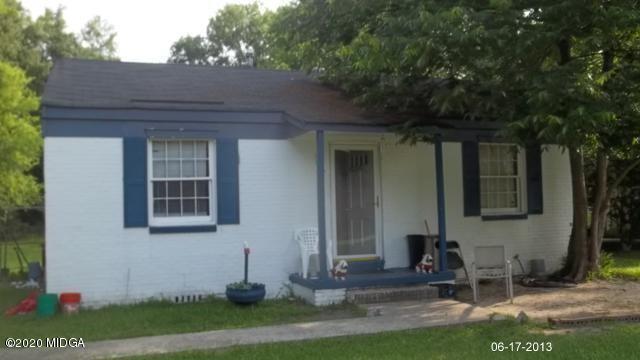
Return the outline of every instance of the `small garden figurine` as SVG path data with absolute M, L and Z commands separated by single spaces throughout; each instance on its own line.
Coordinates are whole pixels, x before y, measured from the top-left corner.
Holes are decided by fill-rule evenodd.
M 348 269 L 348 264 L 346 260 L 342 259 L 335 265 L 333 269 L 331 269 L 331 273 L 334 279 L 339 280 L 345 280 L 347 275 Z
M 415 269 L 417 273 L 432 273 L 433 271 L 433 259 L 432 255 L 427 253 L 423 257 L 421 261 L 416 265 Z
M 250 251 L 248 244 L 245 241 L 243 250 L 244 254 L 244 281 L 228 284 L 226 288 L 226 295 L 228 300 L 237 304 L 254 304 L 264 299 L 266 293 L 264 284 L 258 283 L 250 283 L 248 280 L 248 266 Z

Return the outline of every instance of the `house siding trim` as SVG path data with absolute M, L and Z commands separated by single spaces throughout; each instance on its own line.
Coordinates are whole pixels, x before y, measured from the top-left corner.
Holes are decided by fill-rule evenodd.
M 201 225 L 199 226 L 153 226 L 149 227 L 149 234 L 166 234 L 189 233 L 212 232 L 217 232 L 217 225 Z
M 379 133 L 394 132 L 389 125 L 370 123 L 306 122 L 281 111 L 234 111 L 155 109 L 78 108 L 44 105 L 42 111 L 42 133 L 44 137 L 135 137 L 170 136 L 178 138 L 212 138 L 227 137 L 243 139 L 289 139 L 310 131 L 323 130 L 329 132 L 368 133 Z M 481 127 L 472 127 L 462 120 L 459 129 L 445 123 L 444 127 L 432 126 L 428 131 L 441 135 L 442 140 L 449 141 L 475 140 L 479 137 L 494 137 L 497 128 L 489 128 L 485 125 Z

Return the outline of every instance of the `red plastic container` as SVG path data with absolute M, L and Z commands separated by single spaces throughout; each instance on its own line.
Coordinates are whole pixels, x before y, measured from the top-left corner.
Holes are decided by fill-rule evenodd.
M 81 293 L 60 293 L 60 304 L 62 308 L 63 313 L 68 314 L 78 313 L 81 300 Z

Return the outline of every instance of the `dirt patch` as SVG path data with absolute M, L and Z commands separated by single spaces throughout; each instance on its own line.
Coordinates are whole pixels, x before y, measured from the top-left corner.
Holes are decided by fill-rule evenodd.
M 634 314 L 640 314 L 640 282 L 628 281 L 594 281 L 578 285 L 574 288 L 536 288 L 524 287 L 514 283 L 514 303 L 510 304 L 506 296 L 504 282 L 496 281 L 491 283 L 480 285 L 478 305 L 482 306 L 493 312 L 508 315 L 515 316 L 522 310 L 532 319 L 545 320 L 549 317 L 558 318 L 568 318 L 594 316 L 608 316 Z M 463 287 L 458 290 L 458 301 L 472 303 L 472 293 L 470 287 Z

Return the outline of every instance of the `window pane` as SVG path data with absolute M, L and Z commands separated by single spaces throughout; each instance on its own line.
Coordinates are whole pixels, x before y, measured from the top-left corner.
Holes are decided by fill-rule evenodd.
M 154 216 L 163 217 L 167 216 L 166 200 L 154 200 L 153 203 L 153 208 Z
M 168 197 L 173 198 L 179 198 L 180 196 L 180 181 L 169 181 L 168 184 Z
M 156 178 L 165 178 L 167 174 L 166 173 L 166 165 L 164 160 L 159 160 L 161 161 L 154 160 L 153 163 L 153 177 Z
M 197 141 L 196 144 L 196 150 L 195 154 L 197 158 L 208 158 L 208 142 L 204 141 Z
M 195 188 L 195 182 L 193 181 L 182 181 L 182 196 L 185 197 L 195 197 L 195 191 L 194 186 Z
M 489 175 L 496 176 L 500 175 L 499 162 L 495 161 L 491 161 L 489 164 Z
M 197 197 L 208 197 L 209 195 L 209 181 L 207 180 L 196 181 L 197 193 Z
M 183 141 L 181 142 L 182 146 L 182 158 L 185 159 L 189 159 L 194 157 L 194 142 L 192 141 Z
M 513 192 L 514 193 L 508 193 L 507 196 L 507 207 L 510 208 L 516 208 L 518 205 L 517 197 L 517 193 Z
M 183 211 L 183 216 L 191 216 L 195 215 L 195 200 L 191 199 L 186 199 L 182 201 Z
M 179 159 L 180 157 L 180 142 L 178 141 L 167 141 L 167 156 L 168 158 Z
M 493 178 L 489 178 L 491 179 L 487 179 L 488 188 L 487 191 L 491 193 L 495 193 L 498 189 L 497 188 L 497 179 Z
M 489 156 L 487 157 L 492 161 L 496 161 L 498 158 L 498 151 L 495 146 L 496 145 L 487 145 L 488 147 Z
M 491 209 L 496 207 L 496 205 L 495 194 L 488 194 L 487 201 L 487 208 Z
M 500 193 L 499 198 L 500 202 L 498 207 L 501 208 L 508 208 L 512 207 L 509 205 L 509 194 L 507 193 Z
M 168 212 L 169 216 L 174 216 L 178 215 L 178 217 L 181 213 L 181 211 L 180 200 L 168 200 Z
M 195 165 L 193 160 L 183 160 L 182 163 L 182 177 L 194 177 L 195 175 Z
M 164 159 L 166 156 L 165 146 L 165 142 L 163 141 L 153 141 L 152 143 L 152 147 L 153 159 Z
M 197 215 L 203 216 L 205 215 L 209 215 L 209 200 L 207 199 L 198 199 L 197 202 Z
M 500 163 L 500 175 L 515 175 L 517 172 L 517 162 L 511 161 L 512 160 L 508 160 Z
M 168 162 L 167 160 L 168 169 L 167 173 L 168 177 L 176 178 L 180 177 L 180 161 L 178 160 L 169 160 Z
M 166 197 L 166 182 L 162 181 L 154 181 L 153 184 L 153 197 L 156 198 L 162 198 Z
M 196 163 L 196 176 L 201 177 L 205 177 L 209 176 L 208 161 L 204 160 L 197 160 Z
M 513 180 L 512 178 L 501 178 L 500 180 L 500 184 L 499 191 L 506 192 L 504 191 L 509 191 L 509 187 Z
M 489 170 L 489 162 L 480 162 L 479 167 L 480 172 L 480 176 L 485 176 L 490 175 Z

